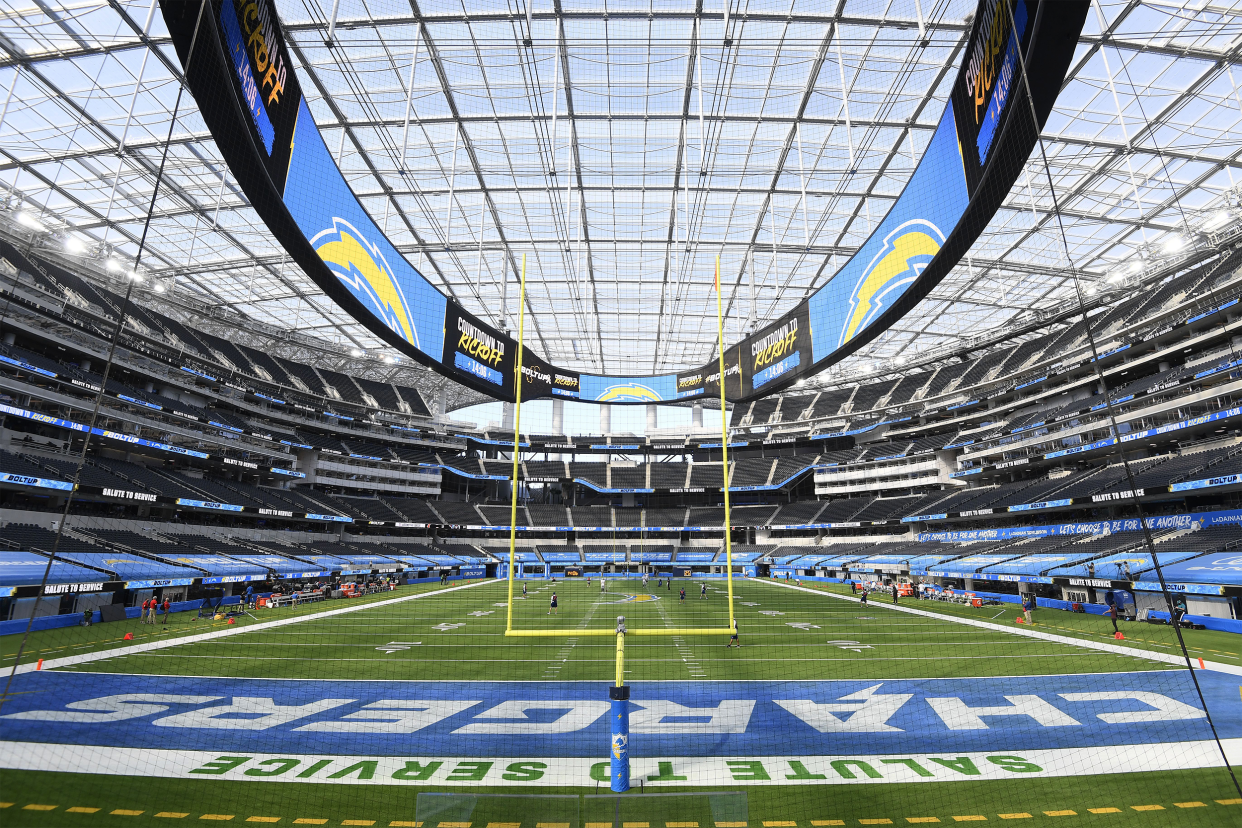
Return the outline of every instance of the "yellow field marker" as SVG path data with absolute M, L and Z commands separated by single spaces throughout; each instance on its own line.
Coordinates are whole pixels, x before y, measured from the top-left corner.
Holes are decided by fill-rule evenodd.
M 28 804 L 23 806 L 23 810 L 42 811 L 49 811 L 54 810 L 60 806 L 55 805 L 35 804 Z
M 389 823 L 390 828 L 422 828 L 424 822 L 420 821 L 405 821 L 397 820 Z
M 205 814 L 199 817 L 200 820 L 219 821 L 230 821 L 234 819 L 236 815 L 210 814 Z
M 189 816 L 188 812 L 165 812 L 159 812 L 154 814 L 154 817 L 161 818 L 183 818 Z
M 93 807 L 76 806 L 66 809 L 66 813 L 84 813 L 89 814 L 98 812 L 101 808 Z
M 665 824 L 666 828 L 699 828 L 699 822 L 666 822 Z
M 137 816 L 146 812 L 142 810 L 115 809 L 109 813 L 113 815 Z
M 1225 805 L 1237 805 L 1242 804 L 1242 799 L 1235 798 L 1233 799 L 1223 799 L 1215 800 L 1218 804 Z
M 304 818 L 298 818 L 294 820 L 294 824 L 304 824 L 321 825 L 327 823 L 328 819 Z
M 883 818 L 878 819 L 859 819 L 860 824 L 869 825 L 889 825 L 893 824 L 892 819 Z
M 341 825 L 347 825 L 370 826 L 375 824 L 375 820 L 343 820 Z M 442 825 L 449 825 L 455 823 L 439 823 Z M 469 825 L 469 823 L 464 823 L 464 825 Z M 461 822 L 456 824 L 462 824 Z
M 916 818 L 906 817 L 906 821 L 910 823 L 939 823 L 940 819 L 936 817 L 920 817 Z
M 564 823 L 556 822 L 558 823 L 546 822 L 536 822 L 536 828 L 569 828 L 570 823 Z M 421 822 L 417 824 L 421 827 Z M 693 824 L 697 826 L 697 822 Z
M 987 821 L 987 817 L 982 815 L 967 815 L 963 816 L 954 816 L 953 819 L 958 822 L 971 821 Z
M 1187 802 L 1175 802 L 1174 805 L 1179 808 L 1190 808 L 1207 807 L 1206 803 L 1199 801 L 1191 801 Z
M 471 828 L 471 822 L 446 822 L 438 822 L 438 828 Z
M 998 817 L 1002 819 L 1024 819 L 1033 818 L 1032 814 L 1025 812 L 1017 812 L 1019 813 L 998 814 Z
M 0 802 L 0 809 L 12 807 L 16 803 L 8 802 Z
M 796 828 L 797 824 L 796 821 L 763 821 L 762 825 L 766 828 Z
M 816 826 L 816 828 L 820 828 L 822 826 L 842 826 L 846 823 L 842 820 L 812 820 L 811 822 L 812 826 Z
M 718 821 L 714 823 L 715 828 L 747 828 L 748 824 L 744 821 Z M 840 822 L 813 823 L 814 824 L 835 825 L 844 824 Z
M 1116 813 L 1121 813 L 1121 809 L 1113 807 L 1107 807 L 1103 808 L 1089 808 L 1088 811 L 1093 814 Z
M 521 824 L 520 822 L 515 823 L 505 822 L 504 823 L 498 822 L 487 822 L 487 828 L 520 828 Z
M 1048 816 L 1066 816 L 1077 815 L 1077 812 L 1072 810 L 1058 810 L 1054 811 L 1044 811 L 1044 814 Z
M 251 816 L 246 819 L 247 822 L 267 823 L 274 823 L 280 821 L 281 817 L 259 816 Z
M 623 822 L 623 828 L 650 828 L 650 822 Z
M 1129 806 L 1136 811 L 1155 811 L 1166 810 L 1162 805 L 1145 805 L 1143 806 Z

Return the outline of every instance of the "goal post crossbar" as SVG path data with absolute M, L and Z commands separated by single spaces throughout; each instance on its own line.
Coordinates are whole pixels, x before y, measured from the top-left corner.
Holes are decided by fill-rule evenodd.
M 546 629 L 506 629 L 505 637 L 558 637 L 563 638 L 570 635 L 574 637 L 589 636 L 616 636 L 616 629 L 576 629 L 570 630 L 560 629 L 556 630 Z M 716 635 L 732 634 L 732 630 L 725 628 L 637 628 L 627 630 L 627 635 L 634 636 Z

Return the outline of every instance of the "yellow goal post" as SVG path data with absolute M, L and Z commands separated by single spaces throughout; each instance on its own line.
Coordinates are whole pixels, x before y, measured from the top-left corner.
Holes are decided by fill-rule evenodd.
M 687 628 L 577 629 L 572 631 L 572 636 L 617 636 L 617 686 L 623 685 L 622 664 L 625 636 L 732 635 L 735 626 L 729 485 L 728 446 L 729 442 L 725 403 L 725 369 L 723 339 L 723 320 L 720 284 L 720 259 L 717 255 L 715 266 L 715 289 L 717 310 L 720 407 L 721 413 L 722 484 L 724 507 L 724 527 L 729 618 L 728 627 Z M 526 271 L 526 254 L 523 254 L 519 295 L 519 311 L 517 349 L 515 361 L 515 402 L 514 441 L 512 459 L 508 578 L 505 637 L 564 637 L 569 634 L 566 630 L 536 629 L 514 629 L 513 624 L 513 611 L 516 545 L 516 527 L 519 480 L 520 431 Z

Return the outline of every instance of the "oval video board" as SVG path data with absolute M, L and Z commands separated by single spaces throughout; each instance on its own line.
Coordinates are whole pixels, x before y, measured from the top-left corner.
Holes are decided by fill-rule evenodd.
M 845 358 L 884 331 L 922 299 L 962 257 L 1002 203 L 1028 157 L 1064 79 L 1088 10 L 1087 0 L 980 0 L 957 77 L 928 147 L 899 198 L 856 253 L 815 294 L 725 351 L 724 388 L 729 401 L 743 402 L 778 391 Z M 271 0 L 211 0 L 206 4 L 161 0 L 162 11 L 202 114 L 232 172 L 271 233 L 325 293 L 387 343 L 458 382 L 502 400 L 514 400 L 518 342 L 465 310 L 428 281 L 396 248 L 359 203 L 331 155 L 305 101 Z M 720 395 L 721 369 L 715 357 L 701 368 L 645 378 L 602 376 L 561 369 L 524 347 L 522 358 L 522 399 L 554 397 L 619 404 L 665 402 Z

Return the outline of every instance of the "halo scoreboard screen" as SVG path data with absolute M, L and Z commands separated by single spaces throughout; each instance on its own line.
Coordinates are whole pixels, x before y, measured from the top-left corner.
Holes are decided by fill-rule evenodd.
M 980 0 L 961 66 L 928 147 L 902 193 L 859 250 L 815 293 L 726 351 L 726 398 L 736 403 L 773 393 L 846 357 L 884 331 L 922 299 L 962 257 L 1001 204 L 1030 153 L 1067 72 L 1088 8 L 1087 0 Z M 328 150 L 302 94 L 272 0 L 210 0 L 200 21 L 200 4 L 161 0 L 164 17 L 202 114 L 235 177 L 275 238 L 328 296 L 387 343 L 457 381 L 501 400 L 514 399 L 517 342 L 451 300 L 406 259 L 359 203 Z M 562 370 L 526 348 L 522 362 L 522 398 L 557 397 L 612 403 L 667 402 L 719 394 L 719 360 L 680 373 L 641 377 L 613 377 Z

